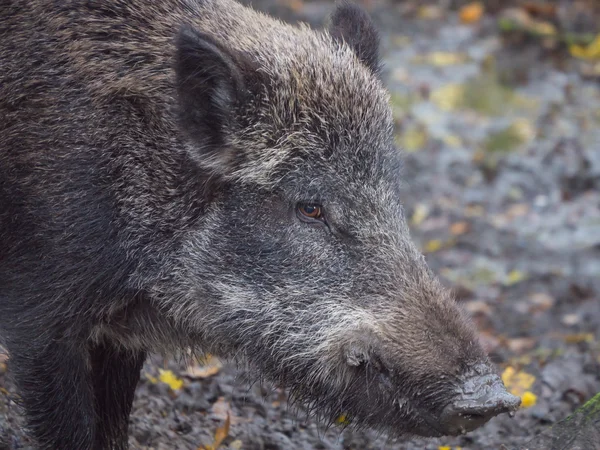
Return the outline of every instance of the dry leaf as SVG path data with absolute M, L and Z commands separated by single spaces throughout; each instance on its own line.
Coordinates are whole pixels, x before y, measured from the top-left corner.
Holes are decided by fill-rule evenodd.
M 221 370 L 222 366 L 221 362 L 218 358 L 208 355 L 204 359 L 201 364 L 191 366 L 190 365 L 182 375 L 194 379 L 202 379 L 207 378 L 216 374 Z
M 536 343 L 535 339 L 531 338 L 516 338 L 512 339 L 509 339 L 507 343 L 509 349 L 516 353 L 523 353 L 524 351 L 529 350 L 535 347 Z
M 561 321 L 564 325 L 569 326 L 573 326 L 579 323 L 581 319 L 579 315 L 574 313 L 569 313 L 571 314 L 566 314 L 563 316 Z
M 4 354 L 3 351 L 2 347 L 0 347 L 0 374 L 6 372 L 7 367 L 6 363 L 8 360 L 8 356 L 5 352 Z
M 229 412 L 228 411 L 227 416 L 225 423 L 223 427 L 218 427 L 215 433 L 215 437 L 213 445 L 216 450 L 228 435 L 230 427 L 231 421 Z
M 225 398 L 221 396 L 217 400 L 212 407 L 212 411 L 215 416 L 221 419 L 226 419 L 229 415 L 231 409 L 229 403 L 225 399 Z
M 230 421 L 232 425 L 238 424 L 244 422 L 250 422 L 253 420 L 235 416 L 232 411 L 230 404 L 225 399 L 225 397 L 221 396 L 217 400 L 212 407 L 212 412 L 214 416 L 224 421 L 228 417 L 230 417 Z
M 571 344 L 575 344 L 584 342 L 588 342 L 589 343 L 594 342 L 594 334 L 592 333 L 579 333 L 577 334 L 571 334 L 564 336 L 564 339 L 566 343 Z
M 556 5 L 550 3 L 531 1 L 533 2 L 528 2 L 522 5 L 522 8 L 529 13 L 534 15 L 541 16 L 545 16 L 552 17 L 556 15 Z
M 443 12 L 441 8 L 437 6 L 433 5 L 428 5 L 420 7 L 417 14 L 420 19 L 433 20 L 441 18 L 443 14 Z
M 549 309 L 554 306 L 555 300 L 551 296 L 545 293 L 535 293 L 530 296 L 530 301 L 532 305 L 529 312 L 538 312 L 545 311 Z
M 229 445 L 230 448 L 236 450 L 241 450 L 242 446 L 242 441 L 239 439 L 235 439 L 237 440 L 232 441 Z
M 492 311 L 489 305 L 483 301 L 479 300 L 475 300 L 473 301 L 469 301 L 464 304 L 465 309 L 472 315 L 479 314 L 483 314 L 488 316 L 491 315 Z
M 227 416 L 224 425 L 221 427 L 217 427 L 214 437 L 214 442 L 210 445 L 200 446 L 197 450 L 217 450 L 221 445 L 226 438 L 228 436 L 231 422 L 229 412 L 227 412 Z
M 459 15 L 461 22 L 469 24 L 476 22 L 480 20 L 482 16 L 484 11 L 484 5 L 480 2 L 474 2 L 463 6 L 460 10 Z
M 518 203 L 520 204 L 515 204 L 509 207 L 505 215 L 511 219 L 512 219 L 516 217 L 524 216 L 528 213 L 530 208 L 528 204 L 526 203 Z
M 469 224 L 464 221 L 460 221 L 462 222 L 457 222 L 451 225 L 450 230 L 451 234 L 455 235 L 461 235 L 465 233 L 469 230 Z

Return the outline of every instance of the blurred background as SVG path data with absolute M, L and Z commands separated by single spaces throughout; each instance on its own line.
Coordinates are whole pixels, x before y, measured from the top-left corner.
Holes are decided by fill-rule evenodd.
M 266 385 L 245 385 L 244 372 L 210 358 L 187 370 L 173 362 L 148 361 L 137 395 L 131 428 L 133 449 L 379 449 L 519 449 L 529 440 L 569 414 L 600 391 L 600 1 L 488 0 L 474 3 L 465 1 L 357 0 L 371 14 L 381 32 L 385 82 L 389 86 L 396 120 L 397 145 L 405 151 L 405 204 L 414 237 L 432 267 L 472 315 L 480 331 L 481 338 L 510 390 L 523 398 L 523 406 L 513 419 L 506 416 L 493 419 L 484 427 L 463 437 L 391 442 L 373 433 L 319 429 L 313 420 L 294 415 L 286 405 L 286 393 Z M 302 21 L 322 28 L 334 4 L 328 0 L 243 0 L 247 4 L 291 22 Z

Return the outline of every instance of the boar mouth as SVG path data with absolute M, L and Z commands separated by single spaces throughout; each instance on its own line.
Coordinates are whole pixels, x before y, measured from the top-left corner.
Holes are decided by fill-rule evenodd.
M 396 401 L 397 406 L 403 405 L 408 411 L 412 410 L 412 414 L 415 419 L 414 428 L 409 433 L 427 437 L 455 436 L 469 432 L 481 427 L 494 417 L 507 412 L 512 417 L 521 404 L 521 399 L 509 393 L 504 386 L 499 376 L 491 372 L 489 367 L 483 365 L 468 374 L 453 381 L 454 389 L 450 388 L 453 393 L 449 401 L 440 404 L 434 405 L 431 397 L 427 400 L 418 397 L 408 398 L 403 401 Z M 442 388 L 440 392 L 445 392 L 447 388 Z
M 480 367 L 476 374 L 467 378 L 457 390 L 457 395 L 454 400 L 445 406 L 440 414 L 437 428 L 447 435 L 465 434 L 482 426 L 492 418 L 503 413 L 508 413 L 512 416 L 521 404 L 521 399 L 511 394 L 507 391 L 498 375 L 491 373 L 485 373 L 487 370 Z

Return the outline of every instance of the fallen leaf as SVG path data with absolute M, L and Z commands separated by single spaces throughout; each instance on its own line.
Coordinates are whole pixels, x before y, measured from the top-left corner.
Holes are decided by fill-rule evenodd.
M 232 441 L 229 445 L 230 448 L 236 450 L 241 450 L 242 446 L 242 441 L 239 439 L 235 439 L 237 440 Z
M 523 216 L 529 213 L 530 207 L 527 203 L 519 203 L 513 205 L 509 207 L 505 215 L 511 219 L 517 217 Z
M 217 400 L 212 407 L 212 411 L 215 416 L 223 420 L 228 417 L 231 410 L 230 404 L 224 399 L 226 398 L 221 396 Z
M 509 339 L 507 343 L 509 349 L 516 353 L 522 353 L 535 347 L 536 343 L 535 339 L 531 338 L 516 338 L 512 339 Z
M 508 391 L 513 395 L 521 397 L 529 390 L 535 381 L 535 376 L 522 371 L 517 372 L 512 366 L 508 366 L 502 374 L 502 380 Z
M 287 0 L 287 4 L 290 9 L 294 12 L 297 13 L 301 11 L 304 7 L 304 2 L 301 0 Z
M 457 148 L 463 145 L 462 139 L 459 136 L 451 134 L 450 134 L 443 136 L 443 142 L 448 146 L 452 148 Z
M 215 433 L 215 437 L 213 445 L 215 449 L 219 447 L 226 437 L 228 436 L 231 422 L 230 415 L 228 411 L 227 416 L 227 418 L 223 427 L 218 427 Z
M 404 35 L 396 35 L 392 36 L 392 42 L 395 46 L 402 47 L 409 45 L 411 43 L 411 39 L 410 36 Z
M 159 380 L 163 383 L 168 385 L 172 390 L 176 391 L 182 388 L 183 384 L 183 380 L 179 379 L 173 372 L 169 370 L 159 369 Z
M 463 304 L 465 308 L 471 315 L 479 314 L 483 314 L 487 316 L 491 315 L 492 311 L 489 305 L 483 301 L 479 300 L 470 301 Z
M 350 424 L 350 421 L 347 415 L 346 414 L 342 414 L 336 419 L 336 423 L 340 425 L 346 426 L 346 425 Z
M 456 235 L 461 235 L 465 233 L 469 230 L 469 223 L 464 221 L 460 221 L 462 222 L 457 222 L 451 225 L 450 230 L 451 234 Z
M 553 307 L 555 300 L 549 295 L 545 293 L 535 293 L 530 296 L 530 302 L 532 303 L 532 307 L 530 308 L 530 312 L 538 312 L 545 311 Z
M 589 343 L 594 342 L 594 334 L 592 333 L 580 333 L 576 334 L 571 334 L 564 336 L 564 339 L 567 344 L 575 344 L 584 342 L 588 342 Z
M 457 109 L 464 104 L 465 89 L 464 85 L 450 83 L 432 92 L 431 97 L 432 102 L 438 106 L 442 111 L 452 111 Z
M 182 375 L 193 379 L 202 379 L 207 378 L 216 374 L 221 370 L 222 366 L 221 361 L 217 358 L 207 354 L 207 357 L 203 359 L 202 363 L 197 365 L 189 366 L 186 370 Z
M 484 5 L 480 2 L 475 2 L 465 5 L 460 9 L 459 14 L 460 20 L 464 23 L 468 24 L 476 22 L 480 20 L 484 11 Z
M 419 8 L 417 15 L 420 19 L 432 20 L 442 18 L 443 12 L 441 8 L 437 6 L 433 5 L 427 5 Z
M 227 412 L 227 416 L 224 424 L 222 427 L 218 427 L 215 431 L 214 439 L 212 444 L 208 445 L 199 446 L 198 450 L 217 450 L 221 445 L 226 438 L 228 436 L 231 422 L 229 412 Z
M 599 33 L 592 42 L 586 46 L 575 45 L 575 44 L 569 46 L 569 50 L 572 56 L 582 59 L 589 60 L 596 59 L 600 59 L 600 35 Z
M 522 5 L 522 8 L 529 13 L 534 15 L 543 16 L 554 17 L 556 14 L 556 5 L 549 3 L 544 2 L 530 1 L 532 2 L 527 2 Z
M 6 363 L 8 360 L 8 356 L 0 346 L 0 374 L 5 373 L 7 369 L 7 367 Z
M 533 393 L 529 391 L 527 391 L 522 395 L 521 400 L 521 407 L 524 408 L 528 408 L 535 405 L 537 401 L 537 396 Z
M 557 34 L 556 29 L 554 25 L 548 22 L 542 21 L 532 21 L 530 28 L 533 33 L 543 36 L 554 36 Z
M 159 380 L 155 377 L 147 373 L 146 372 L 145 376 L 148 380 L 149 382 L 153 384 L 157 384 Z
M 424 249 L 427 252 L 435 252 L 441 249 L 442 247 L 442 241 L 438 239 L 434 239 L 427 242 Z
M 414 152 L 421 149 L 426 145 L 428 138 L 426 132 L 420 127 L 413 127 L 406 128 L 400 135 L 400 144 L 401 148 L 407 152 Z
M 413 63 L 420 64 L 427 64 L 439 67 L 443 67 L 453 65 L 462 64 L 468 60 L 468 56 L 464 53 L 446 52 L 439 51 L 417 56 L 412 60 Z
M 417 226 L 420 225 L 427 216 L 429 213 L 429 208 L 427 205 L 422 203 L 418 203 L 415 207 L 414 211 L 411 218 L 411 222 L 413 226 Z
M 579 323 L 581 319 L 579 315 L 574 313 L 569 313 L 571 314 L 565 314 L 562 318 L 561 322 L 565 325 L 569 326 L 573 326 Z
M 505 286 L 511 286 L 527 279 L 527 275 L 524 273 L 517 270 L 512 270 L 512 271 L 508 273 L 504 282 Z

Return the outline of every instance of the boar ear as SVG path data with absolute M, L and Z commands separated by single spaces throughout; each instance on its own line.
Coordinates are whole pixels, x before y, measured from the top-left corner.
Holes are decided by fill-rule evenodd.
M 242 67 L 239 57 L 211 37 L 198 31 L 192 27 L 185 25 L 179 32 L 176 43 L 175 65 L 179 120 L 184 131 L 199 149 L 193 156 L 200 164 L 217 172 L 225 171 L 232 156 L 228 141 L 232 130 L 236 125 L 236 108 L 243 100 L 245 91 Z
M 338 4 L 330 19 L 329 32 L 335 39 L 342 40 L 348 44 L 354 51 L 363 64 L 364 64 L 376 74 L 380 72 L 379 49 L 379 35 L 368 13 L 359 6 L 346 0 L 342 0 Z

